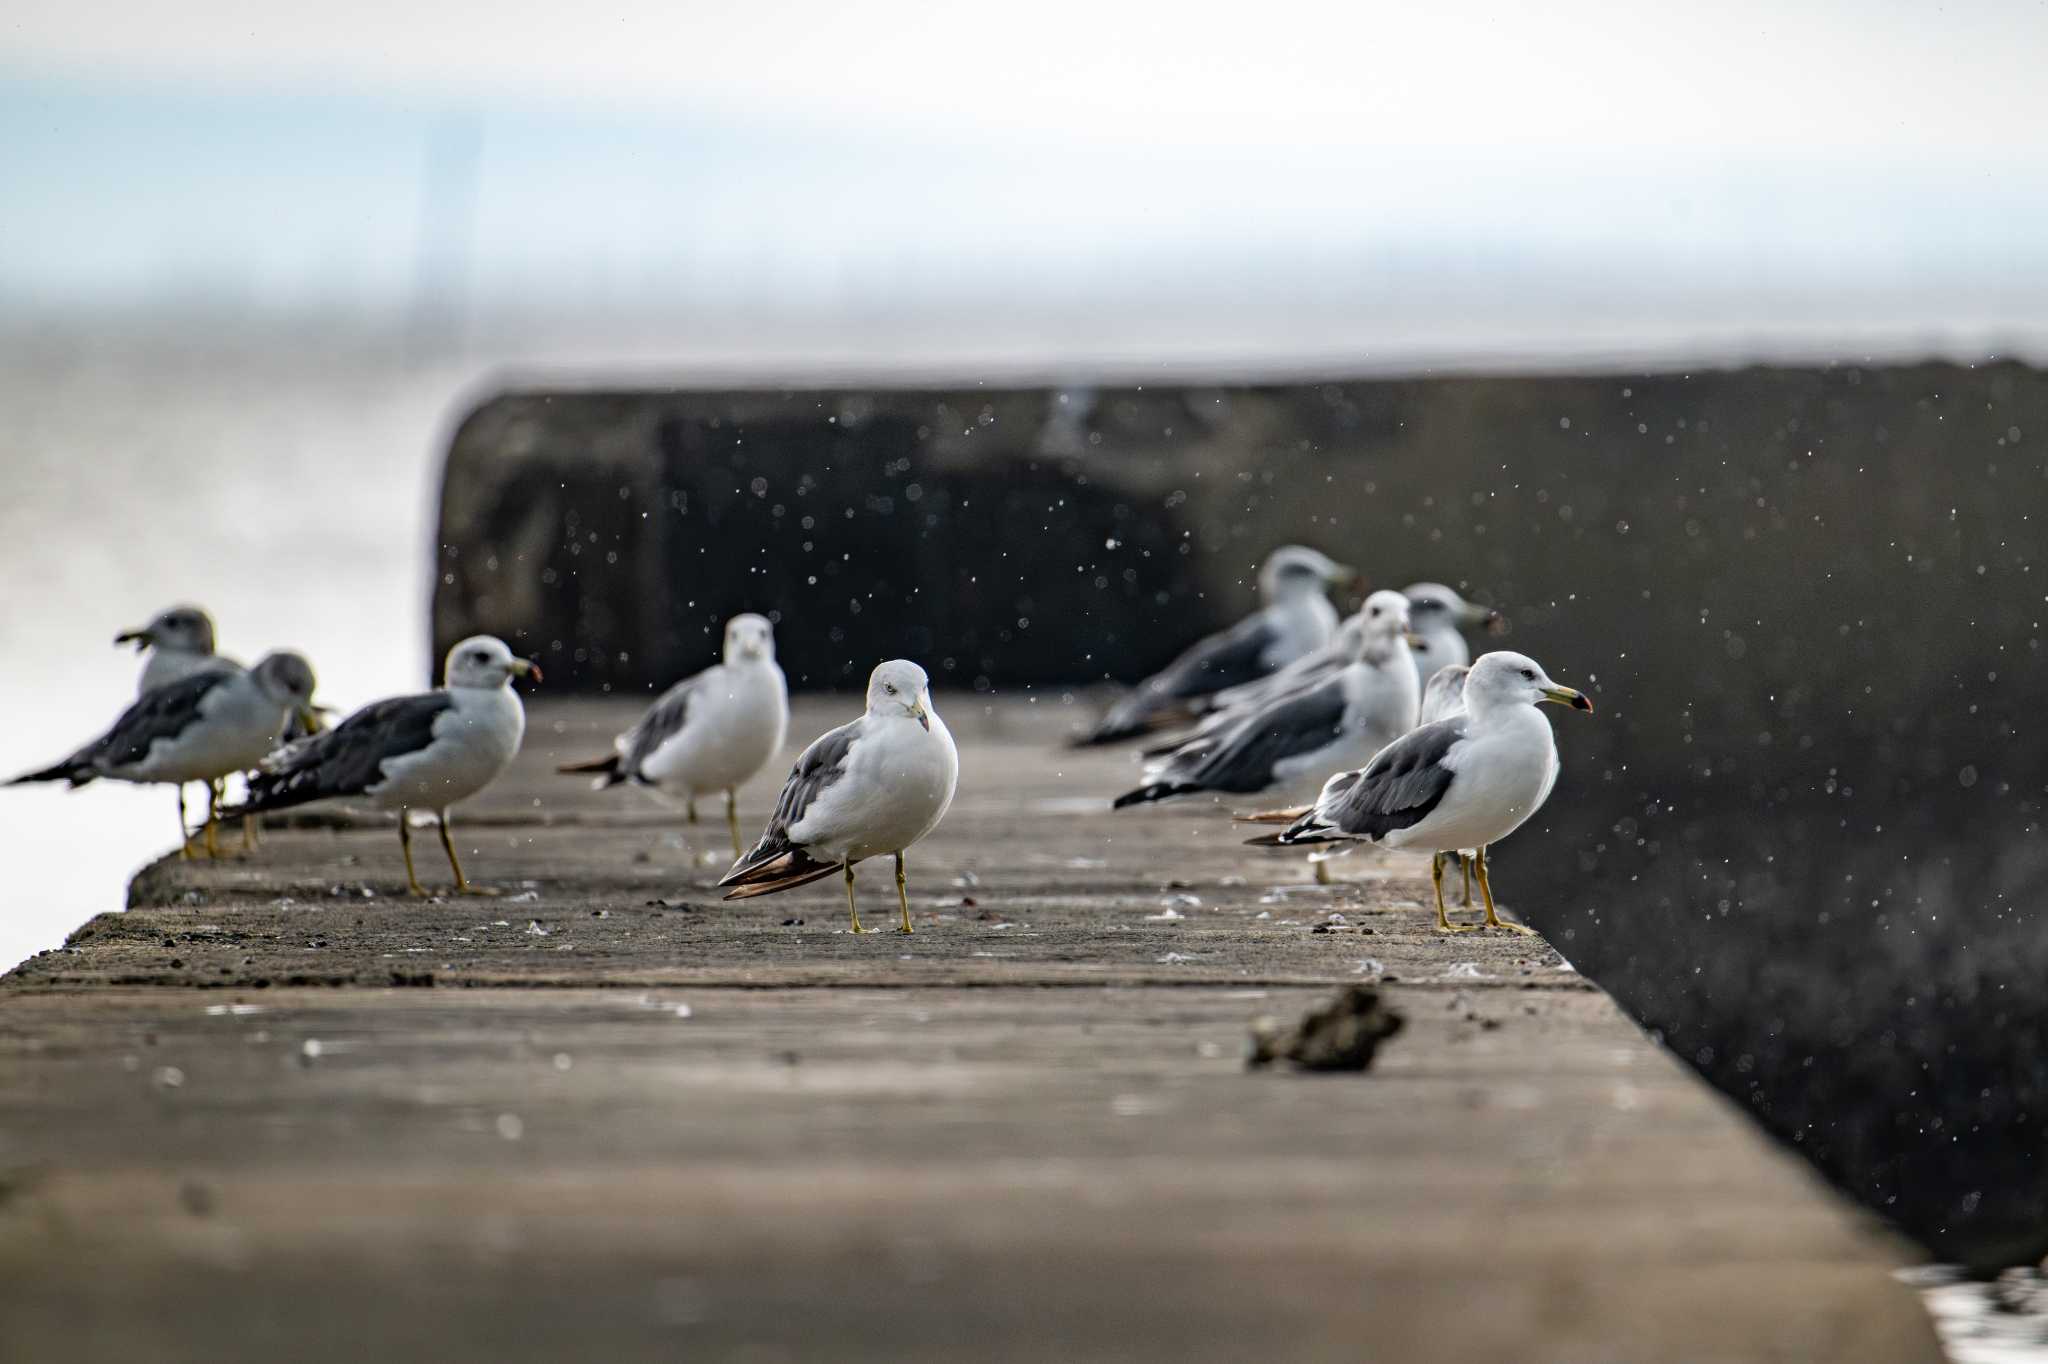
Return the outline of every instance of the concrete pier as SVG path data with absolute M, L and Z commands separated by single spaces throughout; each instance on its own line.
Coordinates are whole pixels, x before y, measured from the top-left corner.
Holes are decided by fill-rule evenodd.
M 1436 935 L 1421 861 L 1362 853 L 1336 862 L 1338 886 L 1314 887 L 1298 857 L 1256 853 L 1213 807 L 1107 812 L 1133 771 L 1126 755 L 1061 751 L 1070 707 L 939 699 L 964 749 L 961 795 L 945 826 L 910 857 L 914 934 L 848 935 L 837 882 L 730 906 L 710 888 L 730 854 L 720 811 L 691 828 L 630 790 L 596 793 L 551 768 L 599 750 L 629 704 L 537 702 L 519 767 L 456 820 L 467 871 L 499 898 L 408 900 L 389 823 L 335 816 L 272 829 L 247 861 L 155 864 L 136 878 L 129 913 L 103 915 L 0 982 L 0 1357 L 11 1360 L 504 1359 L 1938 1360 L 1916 1296 L 1891 1276 L 1912 1252 L 1835 1196 L 1651 1042 L 1546 943 L 1512 934 Z M 1408 1024 L 1363 1076 L 1246 1071 L 1247 1027 L 1373 978 Z M 871 863 L 860 882 L 868 927 L 896 922 L 887 866 Z M 797 741 L 853 713 L 844 699 L 799 705 Z M 742 800 L 750 838 L 775 794 L 764 778 Z M 423 880 L 447 883 L 437 844 L 416 839 Z M 1503 857 L 1498 888 L 1514 907 L 1513 859 Z

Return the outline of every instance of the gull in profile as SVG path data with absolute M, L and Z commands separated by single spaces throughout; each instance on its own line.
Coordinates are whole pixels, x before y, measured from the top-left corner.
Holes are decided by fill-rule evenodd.
M 1419 685 L 1425 685 L 1441 667 L 1469 664 L 1472 654 L 1461 630 L 1466 627 L 1480 627 L 1490 634 L 1498 634 L 1507 627 L 1501 612 L 1465 601 L 1456 591 L 1440 583 L 1420 582 L 1403 589 L 1411 604 L 1411 616 L 1417 640 L 1413 650 Z
M 1082 746 L 1110 743 L 1189 718 L 1196 703 L 1222 689 L 1261 679 L 1327 644 L 1337 626 L 1337 613 L 1326 596 L 1330 588 L 1355 581 L 1356 572 L 1314 549 L 1292 545 L 1274 550 L 1261 566 L 1258 583 L 1263 606 L 1230 628 L 1197 641 L 1163 669 L 1138 684 L 1114 704 L 1092 730 L 1075 741 Z
M 734 856 L 742 852 L 736 804 L 736 790 L 761 770 L 782 747 L 790 717 L 786 678 L 776 661 L 773 627 L 766 617 L 749 613 L 730 618 L 724 630 L 723 661 L 675 684 L 614 742 L 615 752 L 602 759 L 560 767 L 562 773 L 597 773 L 597 788 L 629 782 L 682 796 L 690 823 L 696 823 L 696 797 L 723 790 Z
M 1381 751 L 1362 769 L 1331 777 L 1314 807 L 1280 832 L 1248 840 L 1254 845 L 1282 847 L 1352 841 L 1439 854 L 1475 848 L 1475 871 L 1486 906 L 1485 926 L 1530 931 L 1499 920 L 1490 887 L 1487 859 L 1488 847 L 1521 826 L 1546 801 L 1558 774 L 1558 757 L 1552 727 L 1534 708 L 1546 700 L 1590 712 L 1593 704 L 1579 691 L 1553 683 L 1534 659 L 1506 651 L 1483 655 L 1465 680 L 1465 713 L 1417 728 Z M 1441 858 L 1431 857 L 1439 931 L 1457 932 L 1479 925 L 1452 925 L 1444 909 Z
M 864 715 L 819 737 L 800 755 L 762 837 L 719 882 L 730 900 L 751 898 L 803 885 L 838 871 L 843 874 L 852 932 L 863 933 L 855 901 L 855 866 L 865 858 L 894 854 L 902 933 L 912 932 L 903 852 L 935 829 L 952 802 L 958 780 L 958 752 L 951 734 L 932 706 L 926 672 L 912 661 L 892 660 L 876 666 L 869 681 Z
M 459 862 L 449 828 L 449 808 L 485 787 L 504 771 L 518 751 L 525 728 L 524 708 L 509 682 L 516 676 L 541 680 L 541 670 L 495 637 L 477 635 L 456 643 L 445 659 L 443 689 L 386 699 L 360 709 L 331 730 L 284 747 L 266 758 L 251 781 L 247 800 L 228 814 L 260 814 L 326 799 L 358 797 L 396 813 L 409 893 L 425 897 L 412 862 L 409 811 L 433 809 L 458 894 L 495 895 L 497 891 L 468 883 Z
M 9 784 L 65 780 L 73 789 L 101 778 L 138 783 L 166 783 L 177 787 L 181 857 L 191 857 L 191 835 L 186 822 L 185 784 L 203 782 L 213 791 L 203 840 L 206 854 L 217 857 L 218 782 L 227 775 L 255 767 L 278 742 L 293 714 L 311 719 L 315 677 L 306 659 L 293 652 L 277 652 L 264 657 L 254 669 L 200 670 L 145 691 L 102 736 L 52 766 L 14 778 Z

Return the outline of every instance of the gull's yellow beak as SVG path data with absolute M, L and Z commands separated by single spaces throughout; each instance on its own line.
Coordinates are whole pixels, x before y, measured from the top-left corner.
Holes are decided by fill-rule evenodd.
M 1477 624 L 1489 635 L 1499 635 L 1507 630 L 1507 619 L 1497 610 L 1486 608 L 1477 608 L 1478 612 Z
M 308 734 L 316 735 L 325 732 L 327 726 L 325 716 L 329 708 L 308 703 L 297 708 L 298 718 Z
M 927 697 L 921 694 L 913 703 L 910 713 L 928 733 L 930 729 L 930 713 L 927 703 Z
M 543 675 L 539 666 L 528 659 L 514 657 L 508 665 L 512 676 L 526 678 L 537 684 L 543 681 Z
M 1338 564 L 1333 567 L 1330 579 L 1331 586 L 1342 589 L 1350 589 L 1360 586 L 1363 581 L 1362 574 L 1354 566 Z
M 1403 631 L 1403 637 L 1410 646 L 1420 646 L 1427 642 L 1425 637 L 1411 630 Z
M 1543 689 L 1544 699 L 1579 710 L 1591 712 L 1594 708 L 1590 700 L 1583 693 L 1568 687 L 1554 686 Z
M 114 642 L 117 646 L 129 643 L 133 643 L 139 653 L 154 645 L 154 636 L 146 627 L 122 632 L 116 636 Z

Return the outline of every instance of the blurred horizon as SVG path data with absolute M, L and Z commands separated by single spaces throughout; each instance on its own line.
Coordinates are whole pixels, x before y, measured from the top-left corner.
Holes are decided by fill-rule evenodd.
M 1756 360 L 2048 358 L 2048 148 L 2030 134 L 2048 115 L 2012 30 L 2039 24 L 2039 6 L 1967 5 L 1928 25 L 1903 7 L 1790 17 L 1750 4 L 1714 16 L 1638 16 L 1584 4 L 1552 16 L 1316 12 L 1320 38 L 1282 23 L 1247 44 L 1166 6 L 1048 14 L 1024 31 L 985 17 L 791 4 L 758 15 L 626 5 L 607 26 L 570 26 L 544 6 L 438 11 L 391 45 L 374 14 L 290 15 L 214 0 L 193 23 L 136 12 L 109 29 L 86 8 L 31 10 L 0 43 L 0 178 L 14 187 L 0 254 L 0 309 L 15 330 L 171 332 L 183 343 L 316 332 L 481 364 L 832 363 L 1165 364 L 1382 373 L 1433 368 L 1611 369 Z

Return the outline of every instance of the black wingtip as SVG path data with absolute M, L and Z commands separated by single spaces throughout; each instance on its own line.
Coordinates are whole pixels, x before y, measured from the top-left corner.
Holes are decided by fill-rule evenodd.
M 1192 792 L 1201 789 L 1197 787 L 1167 783 L 1152 783 L 1119 796 L 1112 803 L 1112 809 L 1122 809 L 1133 805 L 1166 799 L 1173 796 Z

